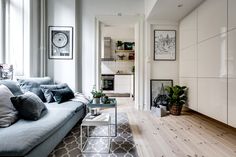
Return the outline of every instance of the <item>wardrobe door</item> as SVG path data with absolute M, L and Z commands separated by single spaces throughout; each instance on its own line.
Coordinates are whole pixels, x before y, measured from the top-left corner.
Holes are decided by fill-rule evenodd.
M 228 124 L 234 127 L 236 127 L 236 43 L 236 29 L 233 30 L 228 32 Z

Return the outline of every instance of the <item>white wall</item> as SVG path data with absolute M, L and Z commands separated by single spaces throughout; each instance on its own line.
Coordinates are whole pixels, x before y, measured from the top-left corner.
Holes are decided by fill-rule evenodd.
M 145 54 L 145 68 L 144 66 L 145 73 L 145 77 L 144 75 L 145 81 L 145 88 L 144 86 L 145 94 L 145 110 L 150 110 L 150 80 L 153 79 L 172 79 L 174 82 L 174 84 L 178 84 L 179 80 L 179 70 L 178 72 L 179 66 L 179 37 L 178 26 L 179 24 L 175 22 L 159 20 L 157 21 L 152 21 L 150 20 L 146 22 L 146 30 L 145 42 L 147 54 Z M 154 61 L 154 31 L 155 29 L 166 30 L 176 30 L 176 61 Z
M 113 58 L 117 59 L 117 55 L 122 55 L 122 54 L 126 55 L 125 59 L 129 59 L 128 58 L 129 53 L 115 53 L 116 47 L 116 43 L 119 39 L 120 40 L 124 42 L 134 42 L 134 29 L 133 27 L 123 26 L 114 26 L 112 27 L 103 27 L 102 32 L 102 38 L 105 37 L 111 37 L 111 44 L 112 46 L 111 51 Z M 104 61 L 102 62 L 101 63 L 101 73 L 104 74 L 115 74 L 118 70 L 123 72 L 124 73 L 132 73 L 132 67 L 134 64 L 134 62 L 132 61 Z M 103 49 L 102 50 L 103 52 Z
M 131 15 L 144 14 L 144 1 L 142 0 L 118 0 L 120 1 L 114 0 L 99 0 L 99 4 L 97 0 L 81 0 L 81 2 L 77 4 L 77 7 L 81 9 L 80 14 L 76 16 L 81 22 L 81 29 L 82 33 L 81 37 L 82 41 L 82 45 L 80 50 L 78 50 L 82 52 L 81 58 L 82 56 L 82 74 L 81 72 L 82 78 L 82 87 L 83 93 L 88 94 L 90 94 L 90 92 L 92 88 L 95 83 L 95 17 L 101 15 L 117 15 L 118 13 L 122 13 L 122 15 Z
M 152 24 L 151 27 L 151 50 L 151 79 L 171 79 L 174 81 L 174 85 L 178 83 L 179 75 L 179 39 L 178 24 L 172 23 L 167 23 L 157 22 L 157 24 Z M 154 30 L 176 30 L 176 61 L 154 61 Z
M 192 109 L 232 126 L 236 127 L 236 119 L 235 114 L 236 110 L 235 87 L 236 82 L 235 71 L 236 59 L 235 61 L 236 52 L 235 41 L 236 43 L 235 22 L 236 17 L 235 10 L 236 4 L 234 0 L 207 0 L 181 21 L 180 26 L 180 84 L 189 86 L 189 107 Z M 227 1 L 229 5 L 227 7 Z
M 75 0 L 51 0 L 47 1 L 47 10 L 48 18 L 47 22 L 48 26 L 72 26 L 74 29 L 74 33 L 76 33 L 76 27 L 75 29 L 76 19 Z M 76 74 L 77 76 L 76 69 L 76 64 L 75 59 L 77 51 L 76 52 L 75 45 L 75 38 L 73 38 L 73 59 L 71 60 L 64 60 L 48 59 L 47 62 L 47 72 L 48 76 L 52 77 L 55 81 L 68 83 L 68 84 L 73 90 L 77 90 L 76 83 Z

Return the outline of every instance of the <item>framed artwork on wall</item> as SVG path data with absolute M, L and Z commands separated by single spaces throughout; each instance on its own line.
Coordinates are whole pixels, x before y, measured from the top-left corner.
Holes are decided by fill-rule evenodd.
M 67 26 L 49 26 L 49 59 L 73 59 L 73 27 Z
M 165 89 L 166 86 L 173 86 L 173 80 L 169 79 L 151 79 L 150 82 L 150 98 L 151 102 L 150 104 L 150 108 L 155 105 L 152 104 L 154 104 L 154 100 L 161 92 L 162 85 Z
M 154 60 L 157 61 L 175 61 L 176 59 L 176 30 L 154 30 Z
M 9 79 L 11 79 L 12 81 L 13 77 L 13 65 L 5 64 L 0 64 L 0 80 Z

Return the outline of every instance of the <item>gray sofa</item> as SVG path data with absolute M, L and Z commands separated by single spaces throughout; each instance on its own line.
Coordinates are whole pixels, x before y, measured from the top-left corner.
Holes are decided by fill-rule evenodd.
M 85 116 L 86 108 L 84 104 L 80 102 L 69 101 L 60 104 L 54 103 L 46 103 L 47 109 L 48 107 L 48 112 L 45 116 L 40 119 L 36 121 L 28 121 L 21 119 L 14 124 L 7 128 L 0 128 L 0 156 L 18 156 L 41 157 L 46 157 L 66 135 L 73 127 L 79 121 Z
M 45 103 L 48 110 L 48 113 L 40 119 L 36 121 L 29 121 L 20 119 L 15 123 L 9 127 L 5 128 L 0 128 L 0 156 L 17 156 L 40 157 L 45 157 L 57 146 L 73 127 L 77 123 L 81 121 L 84 117 L 86 113 L 86 105 L 81 102 L 73 101 L 68 101 L 60 104 L 55 102 L 53 103 Z

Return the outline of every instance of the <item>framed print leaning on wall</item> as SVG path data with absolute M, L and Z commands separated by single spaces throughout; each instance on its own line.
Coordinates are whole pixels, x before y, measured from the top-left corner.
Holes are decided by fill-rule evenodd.
M 49 26 L 49 59 L 73 59 L 73 27 L 67 26 Z
M 173 86 L 173 80 L 169 79 L 151 79 L 150 82 L 150 101 L 151 99 L 150 109 L 153 105 L 154 107 L 154 99 L 160 94 L 161 94 L 162 85 L 163 86 L 165 90 L 166 86 Z
M 176 30 L 154 30 L 154 60 L 159 61 L 175 61 L 176 59 Z

